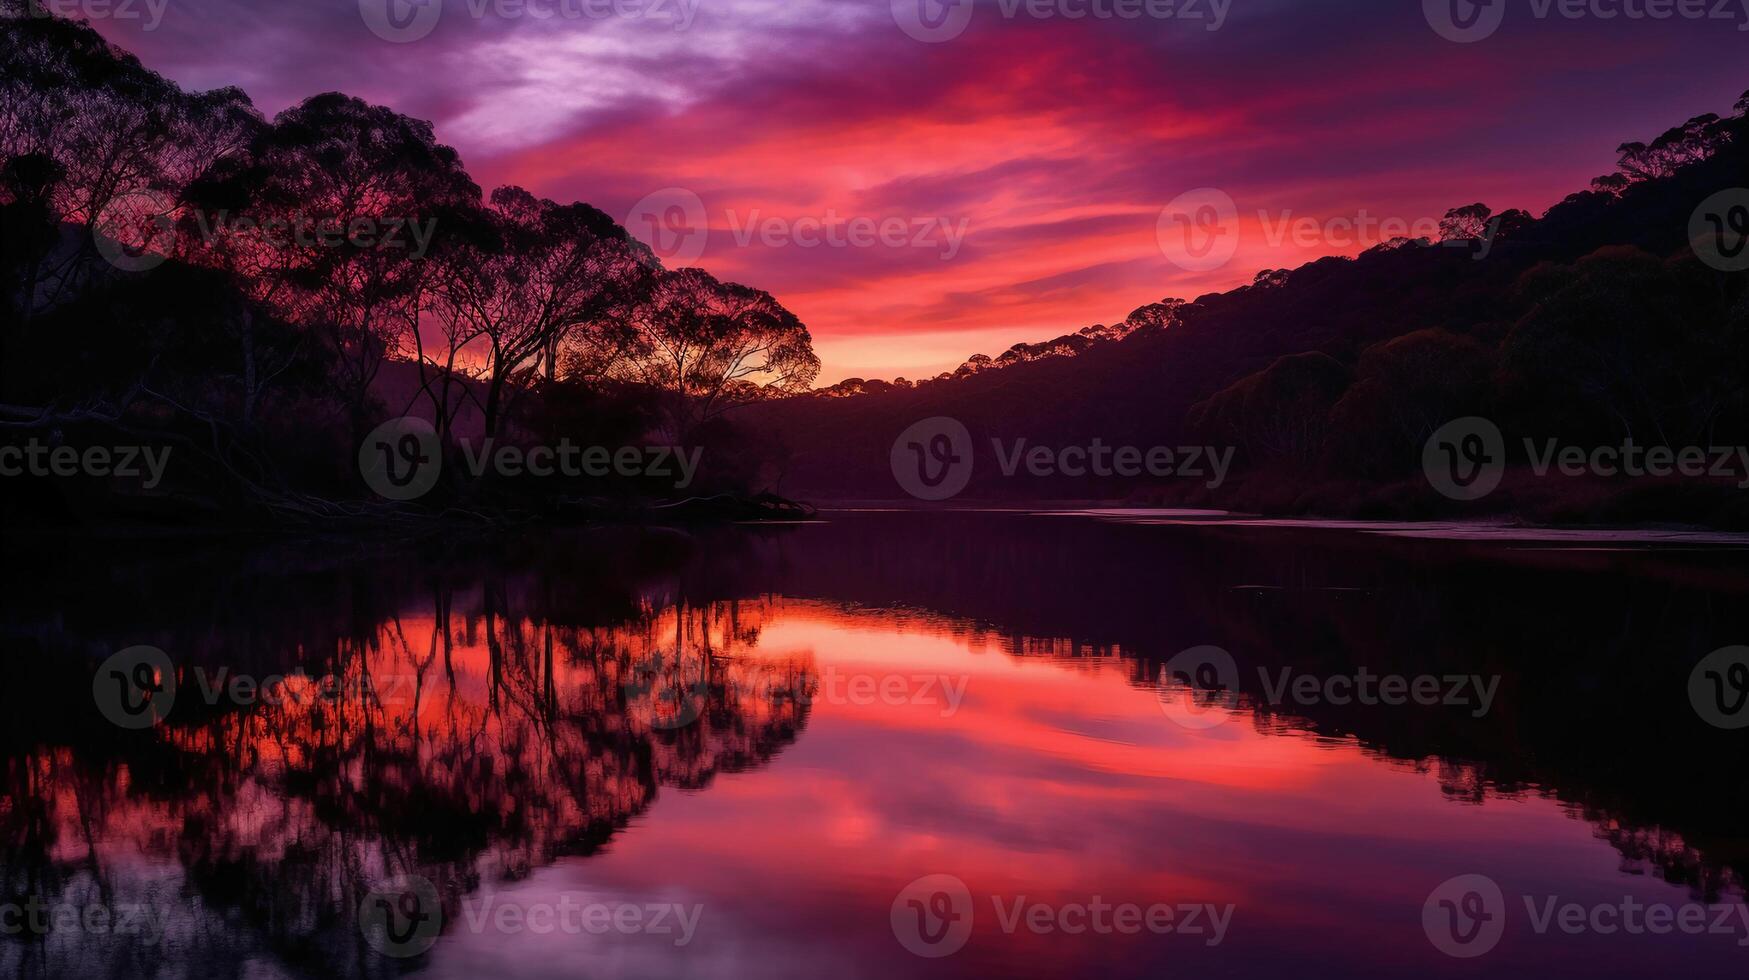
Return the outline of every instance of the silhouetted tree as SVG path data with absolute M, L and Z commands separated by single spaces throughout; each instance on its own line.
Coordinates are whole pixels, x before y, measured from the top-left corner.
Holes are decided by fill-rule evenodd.
M 1709 158 L 1729 137 L 1720 117 L 1712 112 L 1692 118 L 1682 125 L 1670 128 L 1650 143 L 1628 142 L 1618 147 L 1620 172 L 1630 181 L 1667 178 L 1682 167 Z
M 1489 232 L 1497 242 L 1517 240 L 1535 226 L 1535 217 L 1522 209 L 1509 209 L 1491 217 L 1487 227 Z
M 1440 222 L 1440 232 L 1442 241 L 1464 240 L 1480 238 L 1487 232 L 1489 219 L 1492 214 L 1491 208 L 1484 204 L 1477 203 L 1449 210 Z
M 498 433 L 505 398 L 520 372 L 546 362 L 551 377 L 561 343 L 569 333 L 624 310 L 655 273 L 655 261 L 647 249 L 599 210 L 583 204 L 561 206 L 512 186 L 494 191 L 486 221 L 476 224 L 480 233 L 450 256 L 441 284 L 435 290 L 433 310 L 451 336 L 480 339 L 486 351 L 484 411 L 488 436 Z
M 740 404 L 808 389 L 821 367 L 806 327 L 768 293 L 738 284 L 720 282 L 701 269 L 680 269 L 657 276 L 633 308 L 632 319 L 639 332 L 637 350 L 621 361 L 620 376 L 665 391 L 670 430 L 676 439 L 686 439 L 695 427 Z
M 181 190 L 214 161 L 240 151 L 261 121 L 246 95 L 234 88 L 187 94 L 81 24 L 25 13 L 17 20 L 0 20 L 6 42 L 0 45 L 0 159 L 42 156 L 55 164 L 48 200 L 60 221 L 76 225 L 81 231 L 68 245 L 38 256 L 19 273 L 26 285 L 21 313 L 25 319 L 62 301 L 88 283 L 92 274 L 107 274 L 93 254 L 99 234 L 137 245 L 138 223 L 165 221 L 178 205 Z
M 430 124 L 339 94 L 318 95 L 281 114 L 251 148 L 253 186 L 244 216 L 285 239 L 285 255 L 272 258 L 296 288 L 277 294 L 284 313 L 316 335 L 335 359 L 337 391 L 346 406 L 356 436 L 367 427 L 373 382 L 400 334 L 415 328 L 428 270 L 420 236 L 440 234 L 446 221 L 477 205 L 480 195 L 454 150 L 435 141 Z

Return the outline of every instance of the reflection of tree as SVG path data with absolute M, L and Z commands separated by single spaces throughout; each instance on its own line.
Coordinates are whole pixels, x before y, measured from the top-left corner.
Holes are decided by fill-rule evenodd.
M 285 682 L 279 699 L 238 710 L 211 710 L 195 696 L 163 726 L 126 745 L 124 758 L 68 748 L 9 760 L 0 812 L 6 896 L 64 902 L 148 903 L 171 914 L 175 930 L 199 936 L 190 972 L 225 974 L 263 952 L 316 975 L 365 975 L 393 971 L 365 945 L 355 912 L 371 887 L 399 875 L 420 875 L 436 885 L 452 922 L 464 895 L 494 882 L 518 879 L 561 856 L 591 854 L 654 800 L 660 786 L 703 787 L 719 771 L 757 767 L 794 738 L 806 721 L 806 701 L 782 693 L 812 683 L 811 663 L 761 660 L 756 650 L 764 603 L 709 602 L 698 606 L 645 600 L 626 623 L 582 626 L 527 613 L 535 602 L 524 582 L 492 580 L 465 594 L 440 588 L 424 612 L 389 617 L 335 643 L 332 658 Z M 148 975 L 177 952 L 118 937 L 58 935 L 0 946 L 0 968 L 25 975 Z M 658 653 L 674 672 L 707 679 L 697 719 L 674 729 L 653 728 L 648 706 L 627 698 L 626 677 Z M 198 690 L 186 669 L 182 690 Z

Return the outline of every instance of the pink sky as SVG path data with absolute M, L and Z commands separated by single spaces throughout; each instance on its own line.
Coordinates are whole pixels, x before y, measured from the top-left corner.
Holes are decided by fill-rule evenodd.
M 1435 33 L 1417 2 L 1233 0 L 1215 31 L 1209 0 L 1179 8 L 1202 19 L 1036 18 L 1002 0 L 977 0 L 961 35 L 924 44 L 899 28 L 912 0 L 617 0 L 631 16 L 566 16 L 600 0 L 536 0 L 518 16 L 521 0 L 449 0 L 430 35 L 404 44 L 382 39 L 367 26 L 359 0 L 264 4 L 230 0 L 170 0 L 159 16 L 94 18 L 95 27 L 187 87 L 243 86 L 269 114 L 320 91 L 342 90 L 433 121 L 440 139 L 459 148 L 483 188 L 514 182 L 552 199 L 587 201 L 624 220 L 653 193 L 661 205 L 696 195 L 707 227 L 695 265 L 772 292 L 811 327 L 827 385 L 846 377 L 928 377 L 977 354 L 1121 319 L 1133 308 L 1170 296 L 1190 297 L 1248 282 L 1257 271 L 1365 249 L 1373 240 L 1320 234 L 1312 243 L 1272 242 L 1267 229 L 1291 218 L 1435 221 L 1447 208 L 1476 201 L 1539 212 L 1613 167 L 1613 148 L 1705 111 L 1724 112 L 1748 83 L 1749 11 L 1729 21 L 1537 18 L 1530 0 L 1518 0 L 1492 37 L 1460 45 Z M 1166 257 L 1155 230 L 1162 208 L 1182 192 L 1219 187 L 1238 204 L 1239 252 L 1216 270 L 1187 272 Z M 871 242 L 807 247 L 796 241 L 820 223 L 870 231 Z M 1093 0 L 1061 0 L 1073 12 Z

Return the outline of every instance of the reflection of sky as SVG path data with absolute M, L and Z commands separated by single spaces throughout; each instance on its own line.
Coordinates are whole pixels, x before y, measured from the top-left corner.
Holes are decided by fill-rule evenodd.
M 431 976 L 877 977 L 974 975 L 1301 976 L 1471 975 L 1483 964 L 1491 975 L 1654 976 L 1672 960 L 1698 975 L 1744 961 L 1733 937 L 1536 936 L 1516 895 L 1560 896 L 1561 901 L 1686 903 L 1687 893 L 1651 878 L 1624 874 L 1620 854 L 1551 800 L 1491 798 L 1481 807 L 1445 798 L 1436 775 L 1364 754 L 1350 743 L 1259 733 L 1244 715 L 1202 732 L 1169 722 L 1155 693 L 1131 685 L 1118 662 L 1019 660 L 925 621 L 790 602 L 761 631 L 760 656 L 811 655 L 818 671 L 905 677 L 964 680 L 966 700 L 948 717 L 943 699 L 917 703 L 845 703 L 820 695 L 802 737 L 765 768 L 719 777 L 703 792 L 667 791 L 600 855 L 560 863 L 492 893 L 500 903 L 555 903 L 568 891 L 586 901 L 703 904 L 699 933 L 683 950 L 658 936 L 505 936 L 451 928 L 432 955 Z M 1227 942 L 1213 950 L 1181 937 L 1007 936 L 999 930 L 991 899 L 1236 904 Z M 1484 873 L 1502 883 L 1513 915 L 1503 944 L 1479 965 L 1447 959 L 1430 947 L 1421 930 L 1421 903 L 1442 880 L 1464 873 Z M 945 961 L 915 960 L 898 945 L 888 925 L 889 906 L 907 882 L 933 872 L 958 875 L 974 893 L 976 924 L 968 947 Z
M 969 31 L 947 44 L 919 45 L 897 29 L 887 0 L 662 0 L 662 10 L 697 6 L 690 28 L 677 32 L 666 19 L 472 18 L 484 0 L 449 0 L 435 34 L 414 44 L 387 44 L 365 29 L 356 0 L 174 0 L 155 31 L 134 20 L 99 20 L 96 26 L 183 84 L 244 86 L 269 113 L 323 90 L 342 90 L 435 121 L 439 138 L 458 147 L 484 187 L 513 182 L 553 198 L 586 200 L 619 217 L 651 191 L 680 185 L 702 196 L 711 219 L 706 268 L 772 291 L 813 328 L 828 383 L 846 376 L 932 375 L 966 358 L 1121 317 L 1144 303 L 1241 284 L 1256 272 L 1358 247 L 1273 245 L 1255 216 L 1424 220 L 1476 200 L 1539 212 L 1612 167 L 1619 142 L 1648 139 L 1695 113 L 1726 110 L 1741 89 L 1746 35 L 1732 21 L 1538 20 L 1519 2 L 1494 38 L 1463 46 L 1436 37 L 1413 0 L 1237 0 L 1219 32 L 1188 22 L 1004 19 L 996 3 L 979 0 Z M 736 243 L 732 225 L 760 217 L 895 217 L 969 222 L 964 250 L 948 262 L 937 248 L 798 248 Z M 1214 273 L 1185 273 L 1166 263 L 1154 235 L 1160 207 L 1182 192 L 1210 185 L 1236 198 L 1247 229 L 1235 261 Z

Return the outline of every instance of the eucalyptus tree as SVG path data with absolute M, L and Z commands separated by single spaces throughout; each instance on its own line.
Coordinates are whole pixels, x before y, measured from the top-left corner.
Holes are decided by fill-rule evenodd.
M 443 278 L 434 291 L 432 308 L 447 337 L 477 343 L 484 359 L 482 376 L 486 389 L 483 409 L 487 435 L 496 435 L 515 392 L 545 365 L 550 376 L 566 343 L 587 344 L 597 324 L 620 319 L 627 304 L 640 294 L 659 269 L 651 253 L 604 213 L 584 203 L 561 205 L 514 186 L 494 191 L 483 221 L 475 222 L 466 241 L 451 241 Z
M 742 404 L 808 390 L 821 368 L 808 331 L 801 321 L 767 292 L 738 284 L 721 282 L 700 268 L 668 271 L 653 279 L 631 310 L 632 321 L 637 331 L 637 348 L 621 360 L 620 375 L 662 391 L 672 436 L 684 440 L 703 424 Z

